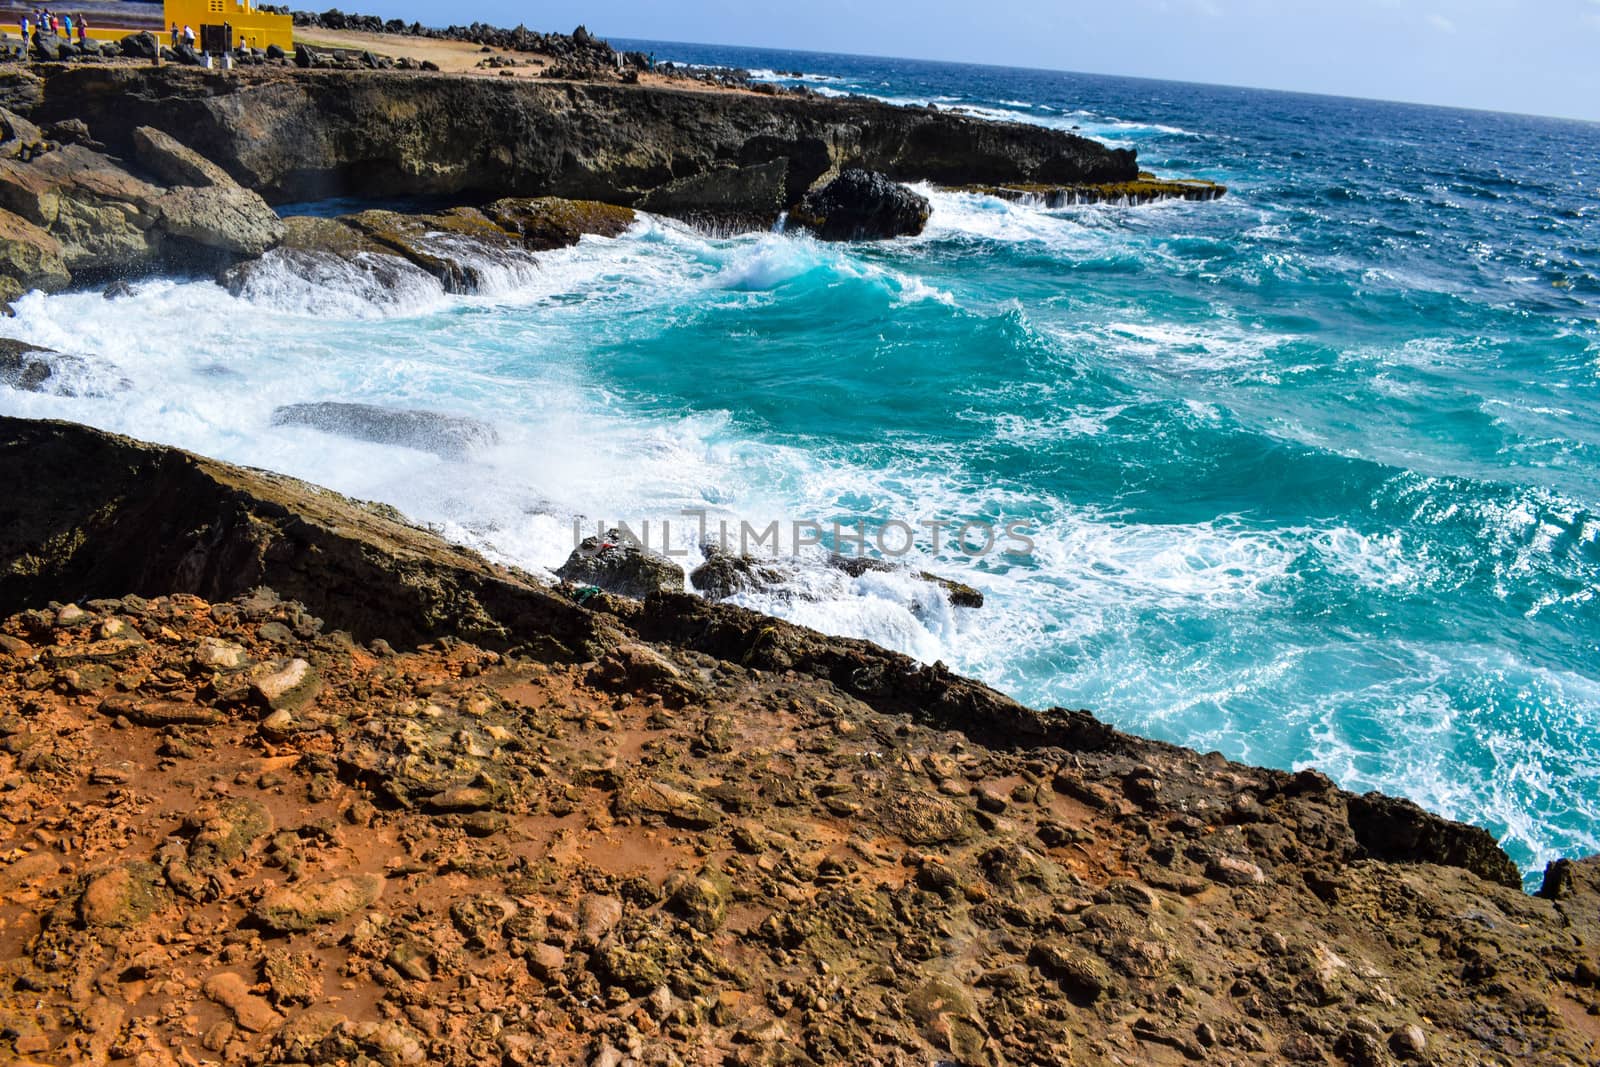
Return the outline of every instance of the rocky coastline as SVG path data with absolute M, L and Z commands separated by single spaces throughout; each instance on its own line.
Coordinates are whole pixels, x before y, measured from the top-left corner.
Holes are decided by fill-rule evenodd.
M 1581 1064 L 1600 1062 L 1600 858 L 1552 863 L 1535 896 L 1490 835 L 1389 796 L 1348 794 L 1316 771 L 1271 771 L 1120 733 L 1087 711 L 1028 708 L 980 684 L 863 642 L 829 637 L 717 601 L 783 575 L 760 561 L 716 555 L 688 577 L 609 539 L 577 551 L 553 587 L 449 543 L 394 512 L 288 478 L 64 423 L 0 419 L 0 899 L 0 1056 L 22 1063 L 585 1064 Z M 1063 133 L 864 101 L 638 84 L 618 75 L 500 80 L 394 69 L 297 68 L 288 60 L 225 73 L 124 63 L 43 64 L 0 72 L 0 295 L 106 285 L 158 271 L 198 272 L 246 294 L 262 271 L 363 271 L 380 289 L 417 282 L 472 293 L 490 271 L 594 235 L 616 236 L 643 210 L 715 228 L 770 227 L 781 215 L 823 239 L 858 240 L 919 231 L 929 204 L 905 183 L 929 182 L 1026 200 L 1213 198 L 1221 189 L 1141 175 L 1134 155 Z M 458 454 L 493 430 L 418 412 L 313 404 L 281 408 L 273 418 Z M 71 391 L 74 357 L 0 344 L 0 388 Z M 338 196 L 426 199 L 427 209 L 280 215 L 274 206 Z M 977 590 L 920 574 L 950 605 L 981 611 Z
M 836 639 L 681 592 L 651 591 L 641 600 L 569 584 L 549 588 L 408 525 L 397 514 L 288 479 L 66 424 L 0 419 L 0 477 L 38 489 L 0 498 L 0 803 L 10 830 L 0 874 L 0 1034 L 24 1062 L 479 1063 L 1593 1063 L 1600 1025 L 1600 861 L 1553 864 L 1537 897 L 1487 834 L 1380 795 L 1351 796 L 1314 771 L 1273 772 L 1122 734 L 1083 711 L 1028 709 L 985 687 L 859 641 Z
M 873 101 L 717 90 L 669 81 L 645 85 L 593 58 L 610 47 L 592 37 L 561 37 L 565 66 L 530 80 L 467 77 L 400 68 L 371 56 L 332 67 L 283 59 L 225 71 L 101 58 L 10 66 L 0 78 L 0 298 L 172 271 L 222 274 L 267 252 L 348 254 L 373 237 L 368 225 L 354 242 L 309 222 L 276 221 L 271 206 L 344 197 L 428 202 L 479 216 L 498 201 L 552 198 L 607 206 L 617 219 L 634 210 L 675 217 L 717 232 L 770 229 L 783 218 L 826 239 L 871 239 L 921 232 L 929 207 L 906 182 L 1126 202 L 1197 193 L 1139 172 L 1135 155 L 1065 132 Z M 506 234 L 474 215 L 472 225 L 491 254 L 526 237 L 529 248 L 554 247 L 544 235 Z M 415 266 L 429 252 L 383 249 Z M 543 35 L 522 41 L 528 48 L 550 46 Z M 415 233 L 438 214 L 408 224 Z

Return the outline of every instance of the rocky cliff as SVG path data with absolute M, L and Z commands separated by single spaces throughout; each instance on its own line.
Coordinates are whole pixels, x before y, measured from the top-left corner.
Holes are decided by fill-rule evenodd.
M 459 199 L 551 195 L 643 208 L 770 215 L 799 201 L 821 176 L 850 166 L 899 178 L 953 184 L 1082 184 L 1133 180 L 1138 176 L 1134 154 L 1062 132 L 860 100 L 806 98 L 599 83 L 484 79 L 375 71 L 294 71 L 266 68 L 215 73 L 177 67 L 46 67 L 34 121 L 82 120 L 114 154 L 130 150 L 133 130 L 143 125 L 166 131 L 222 166 L 239 182 L 275 203 L 344 196 L 446 196 Z
M 1347 795 L 1315 772 L 1273 772 L 1123 735 L 1082 712 L 1028 710 L 985 687 L 882 650 L 675 593 L 635 600 L 538 585 L 408 525 L 397 515 L 297 482 L 65 424 L 1 420 L 0 519 L 0 875 L 0 1042 L 31 1062 L 445 1063 L 759 1064 L 1594 1063 L 1600 1046 L 1600 872 L 1593 862 L 1553 864 L 1540 897 L 1527 897 L 1489 836 L 1386 797 Z

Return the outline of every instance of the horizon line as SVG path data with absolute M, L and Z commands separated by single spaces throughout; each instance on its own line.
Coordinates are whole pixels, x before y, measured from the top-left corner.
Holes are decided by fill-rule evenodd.
M 1366 96 L 1348 93 L 1222 82 L 1194 81 L 1148 75 L 1138 75 L 1048 67 L 882 54 L 874 52 L 846 52 L 721 42 L 672 40 L 657 38 L 614 35 L 616 40 L 661 44 L 743 49 L 751 51 L 785 52 L 798 55 L 835 56 L 863 59 L 908 61 L 953 66 L 1112 78 L 1175 85 L 1238 90 L 1369 103 L 1375 103 L 1548 121 L 1600 125 L 1600 116 L 1589 117 L 1518 111 L 1501 108 Z M 613 35 L 601 33 L 595 35 L 609 42 Z

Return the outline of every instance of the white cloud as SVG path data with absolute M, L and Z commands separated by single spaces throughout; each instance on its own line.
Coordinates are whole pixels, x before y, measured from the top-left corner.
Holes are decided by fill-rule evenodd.
M 1428 21 L 1433 27 L 1442 32 L 1452 34 L 1456 33 L 1457 29 L 1454 23 L 1446 17 L 1436 13 L 1428 16 Z

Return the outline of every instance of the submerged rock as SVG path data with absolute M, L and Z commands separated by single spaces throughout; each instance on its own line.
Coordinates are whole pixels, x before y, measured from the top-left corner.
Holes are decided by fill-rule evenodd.
M 273 425 L 306 427 L 328 433 L 381 444 L 401 446 L 431 453 L 447 460 L 460 460 L 476 449 L 494 446 L 499 443 L 499 434 L 492 426 L 469 418 L 419 410 L 392 409 L 363 404 L 340 402 L 317 402 L 283 406 L 273 410 Z
M 0 338 L 0 385 L 25 392 L 46 393 L 61 396 L 100 395 L 91 374 L 89 362 L 80 356 L 61 353 L 8 338 Z
M 684 588 L 684 573 L 681 567 L 667 559 L 646 549 L 617 530 L 611 530 L 603 537 L 587 537 L 556 572 L 561 579 L 579 585 L 593 586 L 609 593 L 640 599 L 656 592 L 678 592 Z
M 931 213 L 931 204 L 926 198 L 880 174 L 858 169 L 848 169 L 819 190 L 808 195 L 789 215 L 790 225 L 809 230 L 822 240 L 835 241 L 873 240 L 916 235 L 922 232 Z

